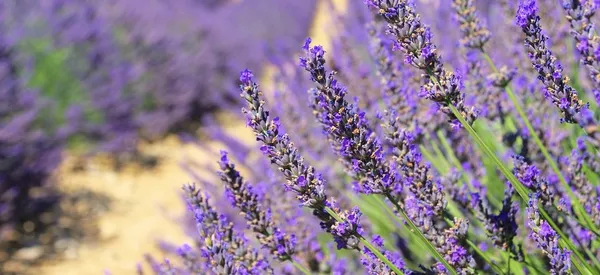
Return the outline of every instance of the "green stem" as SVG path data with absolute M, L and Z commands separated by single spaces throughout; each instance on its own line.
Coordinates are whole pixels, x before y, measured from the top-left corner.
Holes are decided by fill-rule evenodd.
M 378 259 L 384 263 L 394 272 L 398 275 L 404 275 L 404 273 L 396 266 L 391 262 L 374 246 L 365 238 L 362 235 L 358 234 L 356 236 L 362 244 L 368 248 Z M 343 221 L 337 213 L 330 208 L 329 207 L 325 207 L 326 212 L 327 212 L 339 222 L 343 222 Z M 365 251 L 361 251 L 361 253 L 365 253 Z
M 496 264 L 482 251 L 473 243 L 469 240 L 467 239 L 466 241 L 469 246 L 487 263 L 500 274 L 502 271 L 500 267 Z M 387 212 L 395 219 L 399 222 L 401 223 L 403 222 L 383 201 L 379 200 L 377 200 L 382 208 Z M 453 226 L 453 221 L 447 218 L 444 219 L 448 225 Z
M 511 275 L 510 274 L 510 271 L 511 267 L 510 262 L 511 264 L 511 259 L 509 255 L 507 258 L 507 274 Z
M 573 204 L 574 212 L 579 219 L 583 218 L 588 228 L 597 235 L 600 235 L 598 229 L 594 223 L 584 210 L 584 209 L 579 200 L 573 192 L 571 187 L 567 182 L 556 162 L 552 157 L 542 141 L 538 135 L 520 104 L 520 103 L 510 86 L 506 86 L 505 90 L 511 101 L 515 109 L 525 124 L 531 136 L 549 164 L 554 173 L 558 176 L 564 190 L 566 190 L 569 197 Z M 482 51 L 482 54 L 494 72 L 498 72 L 498 70 L 494 63 L 488 54 Z
M 449 159 L 453 162 L 455 167 L 461 172 L 461 176 L 463 180 L 471 192 L 477 191 L 472 185 L 467 177 L 461 162 L 457 158 L 451 146 L 443 135 L 441 131 L 437 131 L 437 136 L 448 155 Z M 501 208 L 501 202 L 497 200 L 496 196 L 490 196 L 489 200 L 495 208 Z
M 307 275 L 309 275 L 312 273 L 309 270 L 296 261 L 297 260 L 290 259 L 291 263 L 298 269 L 303 273 Z
M 475 131 L 466 121 L 457 109 L 452 104 L 448 103 L 450 109 L 480 147 L 488 157 L 490 157 L 502 173 L 509 181 L 513 186 L 519 195 L 524 201 L 528 201 L 529 192 L 528 191 L 498 158 Z M 566 236 L 562 231 L 552 220 L 543 208 L 539 208 L 539 211 L 542 216 L 561 237 L 562 244 L 572 251 L 588 270 L 592 270 L 591 268 L 572 242 Z M 579 263 L 573 259 L 571 259 L 574 266 L 579 265 Z
M 394 198 L 389 195 L 384 195 L 395 207 L 409 226 L 411 231 L 416 234 L 427 247 L 435 258 L 442 263 L 445 267 L 450 273 L 450 274 L 457 275 L 456 271 L 443 257 L 431 243 L 423 234 L 418 227 L 417 227 L 400 206 L 394 199 Z

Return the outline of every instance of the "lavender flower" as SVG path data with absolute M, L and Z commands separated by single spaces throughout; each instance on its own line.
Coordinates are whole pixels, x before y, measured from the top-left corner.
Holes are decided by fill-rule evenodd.
M 549 259 L 550 261 L 550 274 L 571 274 L 571 267 L 570 256 L 571 252 L 566 249 L 559 249 L 559 237 L 557 234 L 545 220 L 541 219 L 537 204 L 538 204 L 538 193 L 533 193 L 530 197 L 527 209 L 527 225 L 530 230 L 529 236 Z
M 427 204 L 436 216 L 440 216 L 445 209 L 447 202 L 444 195 L 444 190 L 440 180 L 435 178 L 432 173 L 430 165 L 423 162 L 421 153 L 418 148 L 414 143 L 414 135 L 406 130 L 398 128 L 393 111 L 390 116 L 390 120 L 384 126 L 386 137 L 393 147 L 394 163 L 402 173 L 404 184 L 417 198 Z
M 460 41 L 465 47 L 479 49 L 483 51 L 484 46 L 489 40 L 491 36 L 489 32 L 479 21 L 479 19 L 475 13 L 475 9 L 474 0 L 453 0 L 452 5 L 456 13 L 456 18 L 460 24 L 460 29 L 464 38 Z
M 567 14 L 566 17 L 570 24 L 572 34 L 576 42 L 577 42 L 576 47 L 581 57 L 580 61 L 585 66 L 592 81 L 594 89 L 593 93 L 596 94 L 600 88 L 600 65 L 599 61 L 600 55 L 600 39 L 595 33 L 595 26 L 591 19 L 594 15 L 598 7 L 598 2 L 594 0 L 563 0 L 562 3 L 563 8 Z
M 226 194 L 233 205 L 239 209 L 246 219 L 249 228 L 253 230 L 262 246 L 268 249 L 272 255 L 281 261 L 291 260 L 295 252 L 294 248 L 296 244 L 294 235 L 288 235 L 275 225 L 271 218 L 271 208 L 263 208 L 259 201 L 258 196 L 253 189 L 241 176 L 227 157 L 227 152 L 222 151 L 219 163 L 221 171 L 220 174 L 222 182 L 226 184 Z
M 345 100 L 346 90 L 334 77 L 334 72 L 328 72 L 325 68 L 324 49 L 320 46 L 310 47 L 311 39 L 308 38 L 303 47 L 307 56 L 300 58 L 300 66 L 310 73 L 312 81 L 317 84 L 317 88 L 311 90 L 312 106 L 317 117 L 337 153 L 341 156 L 345 166 L 359 182 L 359 191 L 369 194 L 390 194 L 398 188 L 396 176 L 385 163 L 383 149 L 375 133 L 369 128 L 366 114 Z
M 187 185 L 183 187 L 186 194 L 190 210 L 194 213 L 199 234 L 203 239 L 202 256 L 207 259 L 208 263 L 211 267 L 212 271 L 218 274 L 272 274 L 273 271 L 268 262 L 254 249 L 248 248 L 247 241 L 243 234 L 236 233 L 233 229 L 233 224 L 227 221 L 226 217 L 217 213 L 208 202 L 208 197 L 201 195 L 194 185 Z
M 504 194 L 504 198 L 500 212 L 496 215 L 491 213 L 491 210 L 478 194 L 473 194 L 473 198 L 472 205 L 475 205 L 479 219 L 484 223 L 487 234 L 495 246 L 506 251 L 508 251 L 519 258 L 522 258 L 515 244 L 514 239 L 517 235 L 518 225 L 516 220 L 518 213 L 519 207 L 518 203 L 511 200 L 514 193 L 514 189 L 510 184 Z
M 425 237 L 431 242 L 449 264 L 456 268 L 460 274 L 474 274 L 475 261 L 465 248 L 459 243 L 465 239 L 468 227 L 468 220 L 460 219 L 455 219 L 455 225 L 442 231 L 436 228 L 434 219 L 435 215 L 430 207 L 422 203 L 417 199 L 410 197 L 406 201 L 405 209 L 408 216 L 422 232 Z M 443 265 L 439 264 L 436 270 L 445 269 Z
M 305 164 L 303 159 L 287 135 L 279 132 L 279 118 L 270 119 L 268 111 L 264 107 L 264 102 L 260 98 L 261 93 L 253 79 L 253 75 L 248 69 L 241 73 L 240 80 L 242 84 L 240 88 L 242 97 L 246 100 L 248 109 L 243 109 L 247 116 L 247 124 L 253 129 L 258 141 L 262 142 L 261 150 L 282 173 L 286 179 L 285 188 L 296 193 L 299 201 L 305 206 L 313 210 L 313 214 L 321 221 L 321 228 L 332 234 L 338 244 L 338 248 L 356 248 L 358 244 L 358 239 L 360 228 L 358 222 L 359 212 L 350 212 L 340 213 L 333 202 L 329 200 L 325 192 L 325 182 L 321 175 L 315 172 L 314 168 Z M 344 215 L 342 222 L 336 221 L 324 208 L 331 207 L 340 216 Z
M 549 206 L 553 204 L 555 199 L 555 191 L 556 187 L 549 184 L 545 177 L 543 177 L 541 171 L 534 165 L 528 164 L 523 157 L 515 155 L 513 156 L 514 164 L 513 173 L 521 183 L 534 192 L 538 194 L 538 198 L 545 206 Z
M 419 126 L 419 118 L 417 115 L 417 107 L 418 99 L 414 97 L 416 94 L 413 86 L 420 85 L 416 83 L 414 73 L 408 68 L 404 67 L 392 52 L 393 46 L 393 41 L 385 36 L 384 32 L 385 30 L 383 24 L 377 21 L 370 24 L 369 29 L 371 54 L 375 60 L 377 67 L 377 73 L 380 78 L 380 87 L 387 109 L 395 111 L 398 122 L 402 128 L 418 130 Z
M 365 252 L 361 259 L 360 258 L 362 264 L 366 269 L 367 273 L 373 275 L 391 275 L 396 274 L 387 267 L 387 266 L 381 263 L 373 253 L 368 248 L 364 248 Z M 398 252 L 386 251 L 384 248 L 384 241 L 382 237 L 376 234 L 372 239 L 375 246 L 380 249 L 384 251 L 383 253 L 394 265 L 398 267 L 406 274 L 412 274 L 412 272 L 405 267 L 405 265 L 400 256 Z
M 599 190 L 590 183 L 583 171 L 584 162 L 588 154 L 589 154 L 585 145 L 582 139 L 578 140 L 577 148 L 573 149 L 567 169 L 567 175 L 569 179 L 569 183 L 586 212 L 591 215 L 593 221 L 600 226 L 600 220 L 596 218 L 600 217 L 600 210 L 597 206 L 600 199 Z
M 519 9 L 516 16 L 516 22 L 522 29 L 526 36 L 525 41 L 526 49 L 533 66 L 538 73 L 538 77 L 545 86 L 545 95 L 555 106 L 559 108 L 563 117 L 563 121 L 570 123 L 583 123 L 580 113 L 587 107 L 578 97 L 577 93 L 569 84 L 569 78 L 563 75 L 563 68 L 557 59 L 546 45 L 548 37 L 542 33 L 540 18 L 537 14 L 536 0 L 521 0 L 519 3 Z
M 461 77 L 444 69 L 440 55 L 436 52 L 436 46 L 431 42 L 432 36 L 429 28 L 422 23 L 420 17 L 414 10 L 413 5 L 406 0 L 365 0 L 366 4 L 370 7 L 377 9 L 379 14 L 388 22 L 388 30 L 396 39 L 396 47 L 402 49 L 405 55 L 405 62 L 412 65 L 421 70 L 425 73 L 425 84 L 422 88 L 421 95 L 440 105 L 440 110 L 447 114 L 451 119 L 456 119 L 448 106 L 453 105 L 466 120 L 470 124 L 476 119 L 477 115 L 474 108 L 465 106 L 464 94 L 461 92 L 462 86 L 462 82 Z

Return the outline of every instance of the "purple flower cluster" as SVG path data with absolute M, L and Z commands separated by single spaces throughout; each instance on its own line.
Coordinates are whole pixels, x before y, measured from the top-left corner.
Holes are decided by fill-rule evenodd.
M 474 0 L 453 0 L 452 6 L 456 12 L 456 18 L 460 25 L 460 29 L 464 38 L 460 41 L 465 47 L 478 49 L 482 49 L 489 40 L 491 36 L 489 32 L 485 27 L 481 25 L 480 21 L 475 12 Z
M 597 218 L 600 217 L 600 208 L 598 207 L 600 204 L 600 190 L 589 181 L 583 171 L 585 160 L 589 158 L 589 153 L 584 142 L 582 139 L 578 140 L 577 148 L 573 149 L 567 168 L 567 174 L 569 178 L 569 184 L 583 206 L 585 211 L 590 215 L 594 222 L 600 226 L 600 220 Z
M 576 47 L 580 55 L 580 61 L 587 69 L 589 77 L 593 84 L 593 96 L 597 95 L 600 88 L 600 63 L 597 61 L 600 60 L 600 39 L 595 33 L 595 25 L 592 21 L 592 17 L 594 16 L 599 4 L 596 0 L 585 0 L 581 1 L 577 0 L 564 0 L 561 4 L 567 15 L 566 17 L 570 24 L 571 30 L 573 37 L 577 43 Z
M 259 97 L 261 93 L 253 75 L 248 69 L 241 73 L 240 79 L 241 83 L 241 96 L 246 100 L 248 109 L 243 110 L 247 115 L 247 123 L 254 131 L 258 141 L 262 142 L 261 150 L 283 174 L 286 180 L 286 187 L 297 194 L 297 199 L 305 206 L 313 210 L 313 214 L 321 220 L 321 228 L 333 234 L 339 247 L 355 247 L 358 243 L 357 235 L 360 228 L 358 224 L 358 213 L 343 213 L 346 218 L 353 217 L 349 219 L 344 219 L 337 221 L 326 211 L 326 207 L 335 208 L 334 203 L 329 200 L 325 191 L 325 182 L 321 175 L 315 172 L 314 168 L 305 164 L 303 159 L 287 135 L 279 132 L 279 118 L 270 119 L 268 111 L 264 107 L 264 102 Z
M 336 152 L 341 156 L 348 171 L 352 173 L 358 182 L 358 187 L 361 192 L 369 194 L 390 194 L 398 190 L 396 176 L 385 163 L 385 157 L 381 143 L 369 126 L 365 113 L 360 110 L 354 105 L 348 103 L 345 98 L 347 92 L 345 87 L 334 78 L 335 72 L 327 72 L 325 66 L 324 51 L 321 46 L 310 47 L 311 41 L 308 37 L 303 47 L 307 57 L 300 58 L 300 66 L 310 73 L 311 79 L 318 87 L 311 90 L 311 105 L 317 115 L 317 118 L 323 127 L 323 131 L 327 134 Z
M 518 223 L 517 225 L 517 217 L 519 209 L 518 203 L 512 201 L 512 197 L 514 194 L 514 189 L 511 185 L 505 191 L 504 198 L 500 212 L 496 215 L 491 213 L 490 209 L 486 202 L 477 194 L 473 194 L 473 200 L 471 203 L 475 206 L 479 218 L 484 224 L 487 233 L 493 244 L 499 248 L 510 252 L 521 259 L 521 256 L 517 249 L 514 238 L 517 236 Z
M 226 184 L 226 188 L 227 196 L 233 205 L 238 208 L 245 217 L 249 228 L 254 231 L 262 246 L 270 250 L 271 254 L 281 261 L 291 260 L 294 253 L 294 248 L 296 244 L 296 240 L 294 235 L 288 235 L 280 229 L 276 227 L 271 217 L 271 208 L 264 209 L 260 204 L 258 196 L 251 186 L 244 180 L 227 157 L 227 153 L 223 151 L 219 163 L 221 170 L 220 174 L 222 182 Z
M 235 231 L 231 222 L 228 222 L 226 217 L 218 214 L 208 202 L 208 197 L 201 195 L 194 185 L 189 185 L 184 187 L 187 197 L 188 204 L 195 217 L 199 234 L 203 239 L 203 245 L 201 255 L 205 260 L 207 265 L 217 274 L 273 274 L 268 261 L 262 258 L 258 251 L 248 247 L 247 240 L 243 234 Z M 184 259 L 190 257 L 189 249 L 185 247 L 180 252 Z M 190 272 L 199 272 L 202 270 L 190 270 Z
M 563 75 L 563 67 L 547 46 L 548 37 L 542 32 L 540 18 L 537 14 L 537 6 L 535 0 L 522 0 L 519 4 L 519 8 L 516 17 L 516 24 L 520 26 L 525 34 L 525 44 L 528 55 L 534 68 L 538 72 L 538 77 L 545 87 L 544 96 L 560 109 L 564 121 L 570 123 L 578 123 L 585 127 L 588 122 L 584 122 L 581 114 L 587 106 L 579 98 L 577 93 L 569 84 L 569 78 Z
M 220 4 L 208 4 L 184 0 L 171 5 L 160 1 L 112 1 L 108 2 L 52 0 L 39 4 L 29 0 L 6 4 L 6 11 L 10 16 L 12 30 L 25 45 L 35 45 L 41 41 L 45 45 L 36 56 L 28 57 L 34 65 L 26 68 L 27 74 L 35 74 L 44 69 L 37 66 L 48 56 L 61 51 L 67 53 L 64 62 L 64 74 L 72 76 L 74 83 L 67 83 L 78 90 L 58 93 L 49 92 L 53 83 L 41 87 L 42 93 L 57 104 L 77 107 L 78 112 L 71 112 L 76 121 L 76 134 L 95 146 L 94 152 L 139 156 L 138 146 L 141 140 L 155 140 L 171 133 L 192 132 L 196 130 L 204 115 L 218 108 L 229 109 L 236 98 L 234 91 L 240 66 L 258 66 L 266 61 L 266 55 L 271 49 L 258 42 L 264 40 L 270 43 L 296 44 L 306 35 L 315 1 L 296 3 L 289 1 L 259 0 L 254 2 L 216 1 Z M 20 47 L 19 55 L 33 55 L 24 47 Z M 254 19 L 257 14 L 261 15 L 263 23 L 256 25 Z M 271 29 L 267 33 L 264 28 L 279 25 L 279 30 Z M 77 97 L 62 96 L 76 93 Z M 222 18 L 236 18 L 233 22 Z M 60 87 L 64 89 L 76 89 L 69 87 Z M 291 24 L 282 24 L 285 20 Z
M 542 176 L 542 172 L 534 165 L 529 164 L 525 161 L 523 157 L 518 156 L 514 156 L 514 165 L 513 172 L 520 182 L 528 188 L 534 192 L 538 193 L 538 198 L 544 205 L 548 206 L 553 204 L 555 199 L 556 188 L 549 183 L 546 178 Z
M 530 198 L 527 209 L 527 225 L 530 231 L 530 238 L 533 239 L 539 249 L 541 249 L 550 261 L 550 274 L 571 274 L 570 256 L 571 252 L 565 249 L 559 249 L 559 237 L 547 222 L 540 218 L 540 214 L 538 208 L 538 196 L 535 192 Z
M 402 49 L 405 55 L 405 62 L 423 71 L 426 83 L 422 86 L 421 95 L 426 98 L 440 105 L 440 109 L 452 119 L 456 119 L 450 110 L 449 105 L 453 106 L 471 123 L 477 118 L 477 114 L 474 108 L 466 106 L 464 95 L 461 90 L 463 85 L 461 77 L 445 69 L 442 62 L 441 57 L 437 52 L 436 46 L 432 42 L 432 34 L 430 28 L 422 23 L 419 15 L 415 11 L 412 3 L 406 0 L 367 0 L 366 2 L 369 7 L 376 9 L 381 16 L 388 22 L 388 31 L 396 37 L 395 47 Z

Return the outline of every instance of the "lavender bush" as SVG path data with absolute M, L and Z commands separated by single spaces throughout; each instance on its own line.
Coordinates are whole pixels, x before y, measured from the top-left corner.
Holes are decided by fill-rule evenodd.
M 58 107 L 53 116 L 57 125 L 70 124 L 78 142 L 93 146 L 93 152 L 103 152 L 119 156 L 137 156 L 140 140 L 153 141 L 172 133 L 194 133 L 203 115 L 217 108 L 230 108 L 237 98 L 231 91 L 235 84 L 239 67 L 248 66 L 256 67 L 266 62 L 266 52 L 299 43 L 306 35 L 315 1 L 301 2 L 264 0 L 249 2 L 221 1 L 211 2 L 184 0 L 167 3 L 163 1 L 111 1 L 105 2 L 52 0 L 41 3 L 34 1 L 8 1 L 5 9 L 11 25 L 9 31 L 19 35 L 17 49 L 28 61 L 23 72 L 33 76 L 30 84 L 39 89 L 44 97 L 57 103 Z M 258 13 L 263 19 L 260 24 L 252 23 Z M 279 31 L 270 27 L 279 25 Z
M 57 206 L 59 196 L 52 186 L 51 174 L 61 160 L 62 149 L 65 144 L 69 129 L 49 127 L 49 121 L 45 121 L 43 115 L 51 110 L 52 105 L 40 97 L 38 93 L 26 87 L 23 78 L 19 76 L 20 66 L 20 59 L 10 38 L 6 33 L 6 22 L 0 16 L 0 98 L 2 98 L 0 105 L 0 250 L 0 272 L 7 272 L 4 265 L 20 248 L 40 245 L 40 235 L 44 228 L 55 225 L 51 216 Z M 4 12 L 4 6 L 0 3 L 0 13 Z M 47 236 L 51 239 L 55 236 Z M 46 219 L 42 218 L 45 214 Z
M 338 34 L 332 36 L 333 53 L 307 39 L 299 48 L 299 62 L 279 57 L 271 59 L 278 70 L 273 91 L 263 91 L 252 71 L 242 70 L 238 92 L 245 102 L 242 113 L 258 144 L 246 145 L 214 124 L 207 134 L 225 144 L 229 152 L 216 153 L 220 181 L 205 181 L 184 188 L 195 226 L 195 243 L 171 252 L 180 254 L 169 261 L 150 260 L 155 274 L 578 274 L 600 274 L 600 210 L 597 67 L 598 38 L 595 29 L 597 1 L 559 1 L 563 9 L 558 11 L 556 1 L 491 1 L 457 0 L 449 1 L 369 0 L 351 2 L 345 15 L 328 9 Z

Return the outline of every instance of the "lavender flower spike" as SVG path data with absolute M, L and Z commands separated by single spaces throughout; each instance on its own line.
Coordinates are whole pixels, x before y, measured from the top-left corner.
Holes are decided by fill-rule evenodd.
M 198 231 L 203 240 L 202 254 L 207 260 L 213 271 L 217 274 L 272 274 L 273 271 L 268 262 L 254 249 L 250 249 L 243 234 L 236 234 L 233 229 L 233 224 L 227 221 L 226 217 L 218 214 L 208 202 L 208 197 L 201 195 L 194 185 L 185 185 L 184 190 L 186 194 L 189 208 L 193 211 L 197 224 Z
M 526 209 L 527 215 L 527 226 L 531 231 L 529 236 L 550 260 L 550 274 L 572 274 L 571 271 L 570 252 L 566 249 L 561 250 L 558 243 L 559 237 L 558 235 L 545 220 L 541 219 L 538 207 L 538 193 L 532 193 Z
M 526 36 L 525 41 L 526 49 L 534 68 L 538 73 L 538 78 L 542 81 L 545 86 L 545 95 L 555 106 L 559 108 L 563 117 L 562 121 L 582 124 L 582 118 L 580 114 L 586 106 L 578 97 L 577 92 L 568 84 L 569 78 L 563 75 L 563 70 L 562 66 L 547 46 L 548 37 L 542 33 L 540 18 L 537 14 L 536 0 L 520 0 L 519 7 L 516 17 L 516 22 L 522 29 Z
M 455 16 L 460 24 L 460 29 L 463 35 L 463 39 L 461 39 L 461 43 L 468 48 L 478 49 L 482 51 L 484 46 L 489 40 L 491 36 L 489 31 L 479 22 L 479 18 L 476 16 L 474 0 L 453 0 L 452 6 L 456 13 Z
M 513 173 L 521 183 L 531 190 L 537 193 L 542 203 L 546 206 L 550 206 L 554 203 L 555 195 L 555 188 L 549 184 L 546 178 L 542 174 L 540 170 L 536 166 L 532 164 L 528 164 L 523 157 L 517 155 L 513 156 L 514 164 Z
M 349 103 L 345 100 L 346 90 L 334 77 L 335 72 L 328 72 L 325 68 L 324 49 L 320 46 L 310 47 L 311 38 L 307 38 L 303 48 L 308 56 L 300 58 L 300 66 L 310 73 L 312 81 L 317 84 L 317 89 L 311 89 L 311 105 L 317 118 L 321 124 L 335 150 L 341 157 L 346 167 L 359 182 L 359 191 L 369 194 L 390 194 L 396 191 L 397 176 L 385 163 L 385 157 L 381 143 L 369 126 L 364 112 L 360 111 L 355 105 Z
M 332 234 L 339 248 L 348 248 L 357 249 L 361 228 L 359 224 L 360 212 L 356 211 L 341 213 L 328 198 L 325 192 L 325 181 L 321 175 L 315 172 L 314 167 L 306 165 L 303 158 L 299 154 L 298 150 L 290 140 L 288 135 L 279 132 L 279 118 L 270 119 L 269 113 L 264 107 L 264 101 L 260 99 L 261 93 L 251 71 L 245 69 L 240 75 L 241 87 L 241 96 L 246 100 L 248 109 L 242 110 L 247 116 L 247 124 L 253 129 L 258 141 L 262 142 L 261 150 L 282 173 L 286 179 L 285 187 L 297 194 L 297 199 L 305 206 L 313 210 L 313 215 L 320 219 L 322 229 Z M 342 218 L 343 222 L 338 222 L 326 211 L 325 207 L 330 207 Z
M 388 22 L 388 31 L 396 37 L 396 47 L 401 48 L 405 55 L 405 62 L 425 72 L 425 84 L 422 88 L 421 95 L 439 104 L 442 111 L 448 115 L 451 119 L 456 119 L 448 106 L 453 105 L 470 125 L 477 118 L 477 114 L 474 108 L 465 106 L 465 98 L 462 92 L 462 81 L 460 77 L 449 71 L 444 68 L 441 57 L 438 53 L 435 46 L 432 42 L 432 35 L 428 26 L 424 25 L 421 21 L 420 16 L 415 12 L 410 0 L 365 0 L 367 6 L 377 9 L 379 14 Z
M 229 160 L 227 156 L 227 152 L 222 151 L 219 163 L 221 171 L 219 173 L 221 177 L 221 181 L 225 184 L 226 194 L 233 206 L 238 208 L 244 216 L 250 229 L 257 233 L 256 236 L 263 247 L 268 249 L 270 253 L 280 261 L 287 261 L 292 259 L 292 256 L 295 252 L 296 241 L 294 235 L 287 235 L 275 225 L 271 217 L 271 208 L 264 209 L 260 204 L 258 196 L 254 191 L 251 186 L 247 183 Z
M 563 0 L 563 8 L 567 14 L 566 18 L 569 22 L 571 27 L 571 32 L 576 42 L 576 47 L 581 57 L 581 62 L 588 70 L 589 77 L 592 81 L 594 89 L 594 94 L 596 94 L 600 88 L 600 37 L 595 34 L 595 27 L 591 20 L 598 7 L 598 2 L 595 0 Z

